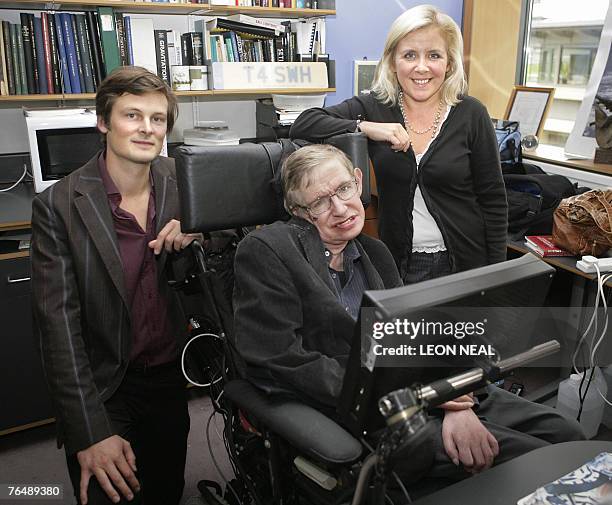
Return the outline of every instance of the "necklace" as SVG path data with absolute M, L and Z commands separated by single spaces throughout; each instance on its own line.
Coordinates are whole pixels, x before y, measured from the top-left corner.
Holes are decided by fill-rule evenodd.
M 427 133 L 433 129 L 432 138 L 434 138 L 438 129 L 441 117 L 442 107 L 443 103 L 440 99 L 434 118 L 433 123 L 427 128 L 423 130 L 418 130 L 414 129 L 408 121 L 404 110 L 403 91 L 400 90 L 398 99 L 403 120 L 405 125 L 408 130 L 417 135 L 423 135 Z

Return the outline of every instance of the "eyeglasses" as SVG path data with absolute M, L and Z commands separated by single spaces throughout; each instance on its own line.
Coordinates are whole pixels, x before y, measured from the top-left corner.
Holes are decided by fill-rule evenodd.
M 318 216 L 328 211 L 331 207 L 332 203 L 331 198 L 335 196 L 343 201 L 347 201 L 353 197 L 357 193 L 358 183 L 355 178 L 342 184 L 333 193 L 318 198 L 306 206 L 297 206 L 304 209 L 313 216 Z

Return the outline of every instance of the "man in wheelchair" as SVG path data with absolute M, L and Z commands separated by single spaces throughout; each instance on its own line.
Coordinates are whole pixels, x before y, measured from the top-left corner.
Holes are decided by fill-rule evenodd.
M 365 216 L 361 200 L 362 174 L 339 149 L 324 145 L 313 145 L 299 149 L 287 158 L 281 173 L 286 208 L 292 216 L 288 222 L 278 222 L 250 233 L 241 241 L 235 257 L 234 330 L 236 347 L 244 360 L 244 376 L 270 397 L 291 397 L 308 404 L 334 418 L 361 299 L 364 290 L 383 289 L 401 286 L 400 278 L 391 255 L 383 243 L 362 234 Z M 498 388 L 492 387 L 477 398 L 469 394 L 443 404 L 439 415 L 430 417 L 430 434 L 401 459 L 395 468 L 407 485 L 423 476 L 446 483 L 460 479 L 547 444 L 584 439 L 579 423 L 564 418 L 551 408 L 529 402 Z

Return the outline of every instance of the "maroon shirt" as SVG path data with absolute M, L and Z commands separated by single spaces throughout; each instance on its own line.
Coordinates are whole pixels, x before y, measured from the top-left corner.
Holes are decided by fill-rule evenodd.
M 148 242 L 156 238 L 155 192 L 152 175 L 150 175 L 151 191 L 149 198 L 146 222 L 146 231 L 141 228 L 133 214 L 120 207 L 122 197 L 106 167 L 104 152 L 99 158 L 99 170 L 107 195 L 117 237 L 122 262 L 126 292 L 130 310 L 131 332 L 132 339 L 130 357 L 130 364 L 149 367 L 167 363 L 176 359 L 176 338 L 173 334 L 168 316 L 167 303 L 159 291 L 156 260 L 153 251 L 148 246 Z

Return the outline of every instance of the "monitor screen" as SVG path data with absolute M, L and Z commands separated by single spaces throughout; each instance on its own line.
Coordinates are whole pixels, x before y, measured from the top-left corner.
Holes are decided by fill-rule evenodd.
M 500 358 L 506 358 L 531 347 L 530 332 L 533 322 L 543 304 L 555 271 L 552 267 L 530 254 L 520 258 L 390 290 L 365 291 L 362 301 L 360 315 L 356 326 L 338 408 L 340 417 L 346 426 L 357 436 L 384 427 L 384 420 L 378 410 L 377 403 L 380 397 L 394 390 L 416 384 L 425 384 L 456 373 L 459 367 L 474 367 L 479 357 L 470 355 L 462 359 L 450 354 L 427 358 L 418 355 L 415 359 L 404 356 L 401 367 L 382 363 L 382 358 L 373 355 L 372 346 L 381 342 L 372 330 L 375 321 L 380 330 L 388 322 L 395 329 L 399 322 L 411 321 L 423 325 L 453 325 L 453 332 L 420 338 L 412 341 L 404 335 L 406 346 L 413 341 L 416 349 L 421 342 L 443 346 L 460 338 L 463 345 L 492 343 Z M 457 326 L 458 319 L 468 320 L 473 317 L 483 319 L 487 330 L 483 337 L 471 340 L 455 333 L 460 326 L 464 331 L 467 323 Z M 523 307 L 535 307 L 526 312 Z M 494 342 L 486 340 L 490 335 Z M 407 362 L 415 364 L 406 367 Z
M 40 129 L 36 131 L 41 172 L 43 180 L 57 180 L 62 178 L 83 165 L 93 157 L 103 146 L 100 133 L 96 127 L 86 127 L 67 128 L 53 129 Z

